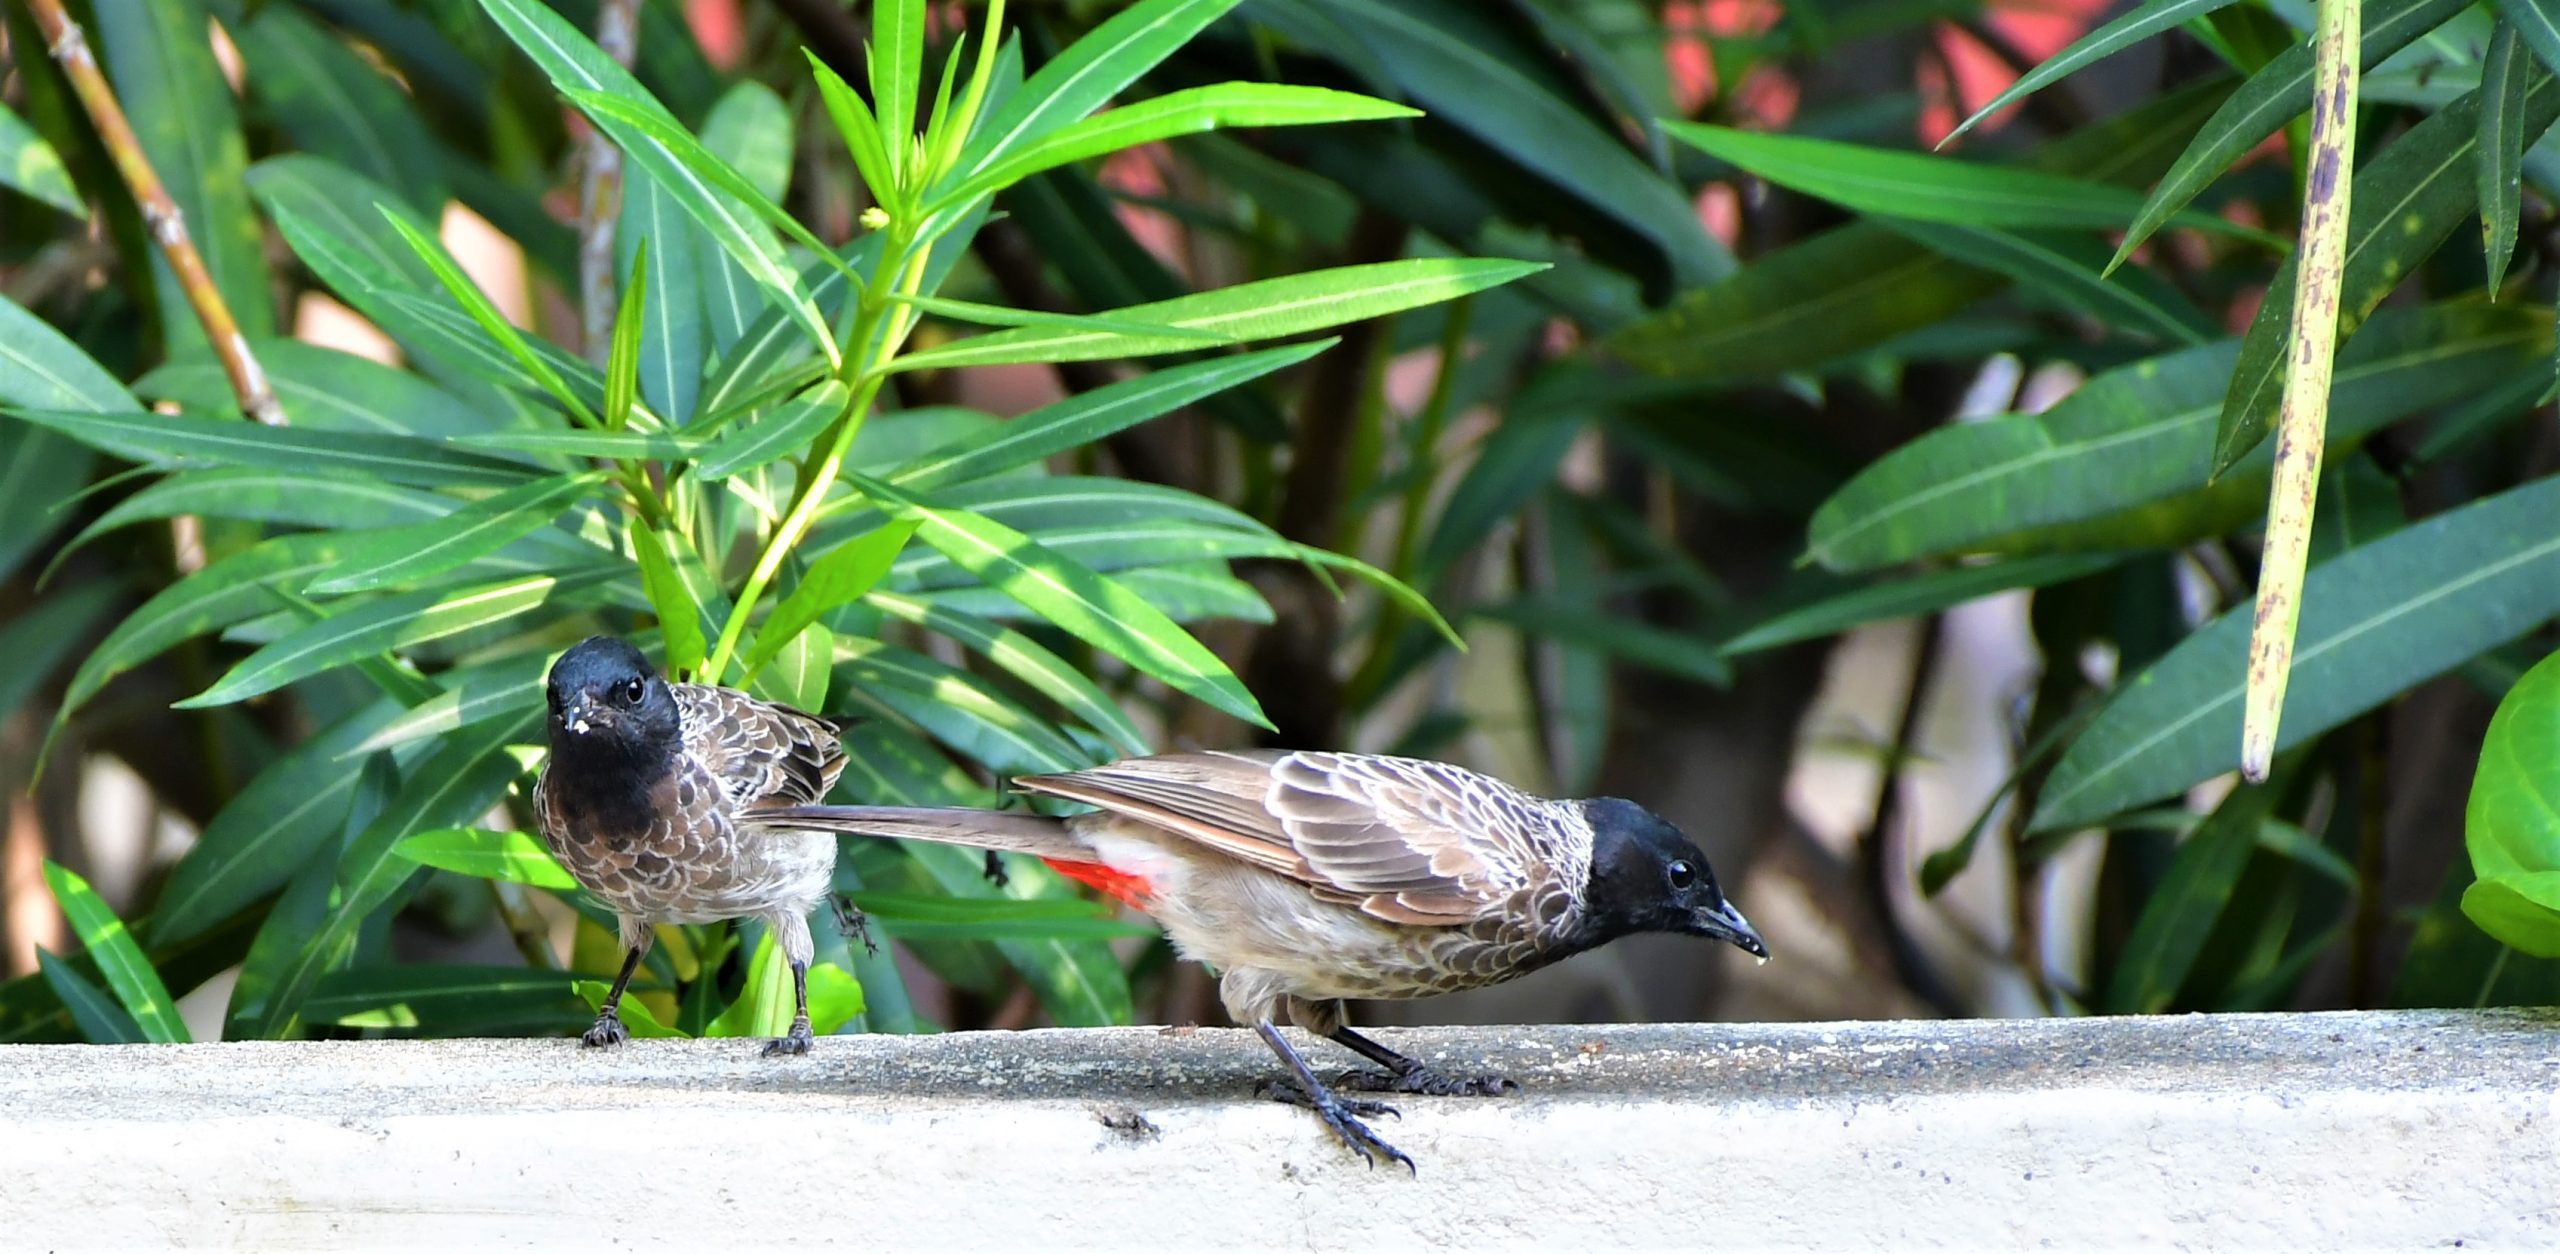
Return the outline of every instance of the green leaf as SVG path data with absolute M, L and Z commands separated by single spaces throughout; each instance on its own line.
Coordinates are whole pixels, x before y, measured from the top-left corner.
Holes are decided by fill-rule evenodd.
M 242 334 L 258 338 L 276 334 L 270 275 L 264 262 L 261 233 L 243 185 L 247 152 L 232 94 L 207 38 L 210 20 L 201 0 L 101 0 L 93 3 L 89 33 L 142 152 L 183 216 L 191 240 Z M 154 248 L 149 256 L 163 340 L 173 351 L 202 347 L 205 334 L 164 258 Z
M 1245 283 L 1212 291 L 1110 311 L 1108 317 L 1256 340 L 1300 334 L 1445 301 L 1546 269 L 1543 263 L 1474 258 L 1418 258 L 1343 267 Z M 1149 355 L 1195 348 L 1195 341 L 1043 327 L 1029 327 L 983 335 L 901 356 L 890 367 L 897 370 L 1038 361 L 1055 362 Z
M 882 128 L 863 98 L 814 52 L 803 48 L 827 111 L 872 199 L 894 214 L 907 210 L 908 200 L 899 185 L 882 139 Z
M 1232 82 L 1182 90 L 1112 109 L 1024 143 L 929 202 L 929 212 L 960 204 L 1011 186 L 1041 171 L 1132 147 L 1223 128 L 1289 126 L 1421 116 L 1417 109 L 1327 88 L 1265 83 Z
M 2231 904 L 2233 894 L 2279 798 L 2290 787 L 2290 768 L 2262 784 L 2238 786 L 2184 842 L 2147 898 L 2112 970 L 2102 1003 L 2109 1013 L 2156 1014 L 2170 1008 L 2217 923 Z
M 2037 229 L 2122 227 L 2139 213 L 2142 198 L 2130 190 L 2034 170 L 1978 164 L 1804 136 L 1747 131 L 1699 123 L 1666 121 L 1663 126 L 1673 137 L 1762 178 L 1861 212 L 1973 227 Z M 2182 225 L 2262 236 L 2208 215 L 2191 214 L 2174 219 Z
M 2295 657 L 2277 750 L 2300 744 L 2481 652 L 2515 638 L 2560 612 L 2560 542 L 2543 523 L 2560 504 L 2560 480 L 2546 479 L 2436 515 L 2315 567 L 2306 580 Z M 2244 604 L 2186 638 L 2160 661 L 2126 681 L 2070 748 L 2047 781 L 2031 826 L 2037 831 L 2075 827 L 2179 791 L 2232 767 L 2252 607 Z
M 297 587 L 338 560 L 345 538 L 330 532 L 270 539 L 213 562 L 161 590 L 123 620 L 88 655 L 68 686 L 58 720 L 67 718 L 117 676 L 188 640 L 247 620 L 279 608 L 270 587 Z
M 163 946 L 201 936 L 284 884 L 343 831 L 360 776 L 341 758 L 398 712 L 396 703 L 379 701 L 328 726 L 268 764 L 215 815 L 196 844 L 173 868 L 146 926 L 153 944 Z
M 884 483 L 850 475 L 858 489 L 898 516 L 918 522 L 923 540 L 990 586 L 999 589 L 1060 628 L 1220 710 L 1259 726 L 1269 726 L 1257 703 L 1223 663 L 1162 613 L 1108 577 L 1056 554 L 1024 534 L 971 511 L 936 508 Z
M 617 427 L 626 421 L 638 396 L 641 346 L 648 289 L 647 240 L 636 242 L 632 264 L 625 270 L 626 278 L 609 336 L 605 376 L 604 402 L 601 412 L 608 424 Z
M 41 976 L 61 1000 L 84 1039 L 93 1044 L 139 1044 L 148 1041 L 140 1027 L 124 1009 L 71 965 L 39 947 L 36 951 Z
M 1409 0 L 1315 0 L 1307 6 L 1335 22 L 1360 52 L 1372 55 L 1397 86 L 1431 113 L 1435 123 L 1452 126 L 1660 250 L 1673 286 L 1689 288 L 1726 277 L 1733 263 L 1703 227 L 1687 196 L 1629 149 L 1623 137 L 1592 119 L 1579 93 L 1563 97 L 1492 49 L 1495 41 L 1517 37 L 1481 15 L 1481 7 L 1465 3 L 1425 5 Z M 1256 5 L 1257 12 L 1268 20 L 1271 5 Z
M 457 437 L 453 443 L 468 447 L 629 461 L 644 460 L 678 463 L 694 459 L 713 444 L 709 437 L 663 432 L 544 430 L 499 432 Z
M 833 634 L 823 623 L 811 623 L 782 644 L 769 663 L 753 672 L 747 689 L 756 696 L 804 710 L 823 710 L 830 683 L 830 670 L 836 650 Z M 758 642 L 761 647 L 763 635 L 759 633 Z
M 293 427 L 436 438 L 488 431 L 502 424 L 497 416 L 477 409 L 422 376 L 337 350 L 292 339 L 265 339 L 250 343 Z M 222 366 L 206 352 L 167 362 L 135 382 L 135 392 L 148 399 L 171 401 L 202 414 L 236 415 L 237 400 Z
M 886 709 L 1004 777 L 1072 770 L 1092 763 L 1069 737 L 967 672 L 914 652 L 862 637 L 847 637 L 838 646 L 845 659 L 842 689 L 854 700 Z
M 2460 902 L 2463 915 L 2501 943 L 2535 958 L 2560 958 L 2560 872 L 2538 872 L 2507 875 L 2480 879 L 2464 891 Z
M 366 759 L 352 775 L 352 790 L 329 832 L 325 856 L 310 857 L 283 872 L 283 889 L 267 907 L 243 958 L 226 1007 L 224 1034 L 229 1037 L 271 1039 L 287 1036 L 297 1021 L 294 1006 L 279 1007 L 274 996 L 300 959 L 306 939 L 322 925 L 332 904 L 336 857 L 353 835 L 365 829 L 389 806 L 401 783 L 394 755 L 378 753 Z
M 1238 0 L 1145 0 L 1121 9 L 1046 62 L 985 121 L 968 147 L 980 165 L 1077 121 L 1097 110 L 1231 9 Z
M 565 509 L 604 481 L 600 473 L 589 472 L 535 481 L 474 502 L 430 522 L 349 536 L 344 556 L 304 590 L 311 595 L 331 595 L 408 585 L 485 556 L 556 520 Z
M 2058 525 L 2106 518 L 2204 488 L 2210 476 L 2212 428 L 2238 347 L 2228 340 L 2145 360 L 2099 375 L 2042 415 L 2005 417 L 1935 430 L 1871 463 L 1815 511 L 1809 529 L 1809 556 L 1834 570 L 1872 569 L 1918 558 L 1999 548 L 2015 537 L 2031 547 Z M 2418 411 L 2473 394 L 2542 360 L 2550 352 L 2550 324 L 2540 311 L 2455 305 L 2383 312 L 2341 351 L 2328 431 L 2334 448 Z M 2261 450 L 2250 464 L 2262 468 L 2271 454 Z
M 816 561 L 767 618 L 745 660 L 745 670 L 751 674 L 759 670 L 807 627 L 832 609 L 859 599 L 881 582 L 921 524 L 913 519 L 891 522 L 834 548 Z
M 442 247 L 441 243 L 388 208 L 382 214 L 475 324 L 512 357 L 523 372 L 563 406 L 564 410 L 584 425 L 597 426 L 597 416 L 517 330 Z
M 259 466 L 280 469 L 347 472 L 415 486 L 511 486 L 533 476 L 533 468 L 429 441 L 406 437 L 264 426 L 232 420 L 163 415 L 150 413 L 84 413 L 56 410 L 12 409 L 8 416 L 56 431 L 113 455 L 155 464 Z
M 1157 928 L 1145 924 L 1121 921 L 1093 903 L 1077 900 L 974 900 L 885 892 L 858 892 L 851 894 L 854 903 L 884 933 L 899 940 L 1108 939 L 1159 935 Z
M 1094 442 L 1195 401 L 1310 358 L 1338 341 L 1328 339 L 1243 354 L 1216 356 L 1118 381 L 1050 404 L 968 438 L 941 447 L 886 476 L 896 486 L 917 492 L 980 479 Z
M 398 855 L 420 865 L 481 878 L 504 880 L 547 889 L 569 890 L 578 887 L 573 877 L 562 867 L 538 838 L 522 831 L 496 831 L 468 826 L 422 831 L 399 840 L 392 848 Z
M 2310 44 L 2305 40 L 2285 49 L 2239 87 L 2204 126 L 2151 193 L 2115 253 L 2118 265 L 2234 162 L 2311 106 L 2313 65 Z M 2369 69 L 2466 9 L 2469 0 L 2375 0 L 2362 6 L 2361 64 Z
M 2230 4 L 2234 0 L 2149 0 L 2080 37 L 2032 69 L 1961 122 L 1939 142 L 1940 149 L 2012 103 L 2084 67 L 2142 41 L 2204 17 Z
M 125 498 L 63 547 L 73 551 L 99 536 L 134 523 L 190 515 L 251 520 L 291 527 L 357 530 L 424 521 L 447 513 L 450 499 L 365 478 L 253 468 L 184 471 L 168 475 Z
M 563 94 L 630 148 L 625 132 L 664 151 L 646 158 L 633 154 L 653 170 L 671 165 L 690 177 L 669 178 L 661 184 L 749 274 L 768 286 L 789 307 L 805 306 L 821 340 L 833 342 L 777 244 L 737 216 L 737 207 L 768 222 L 827 262 L 842 264 L 835 251 L 762 192 L 756 184 L 709 150 L 679 124 L 648 106 L 605 92 L 563 87 Z
M 619 1005 L 619 1014 L 631 1037 L 635 1039 L 690 1039 L 690 1033 L 660 1022 L 642 999 L 626 997 Z M 599 1011 L 610 991 L 610 983 L 601 980 L 575 982 L 574 989 L 591 1010 Z
M 183 1043 L 191 1039 L 160 977 L 122 922 L 83 878 L 47 858 L 42 871 L 55 900 L 86 951 L 94 958 L 115 995 L 149 1040 L 156 1043 Z
M 0 404 L 62 410 L 121 411 L 141 408 L 123 386 L 80 348 L 39 317 L 0 296 Z M 93 457 L 87 448 L 52 433 L 15 424 L 0 424 L 0 575 L 2 579 L 62 523 L 55 509 L 87 484 Z
M 2556 15 L 2547 0 L 2495 0 L 2494 7 L 2506 28 L 2515 31 L 2546 70 L 2560 76 L 2560 15 Z
M 1475 614 L 1507 623 L 1529 633 L 1622 659 L 1626 662 L 1720 688 L 1732 684 L 1732 670 L 1713 642 L 1701 635 L 1675 631 L 1595 611 L 1563 608 L 1537 601 L 1519 600 L 1477 608 Z
M 719 251 L 645 169 L 625 168 L 616 238 L 619 269 L 657 294 L 643 309 L 637 371 L 640 393 L 650 407 L 677 425 L 688 421 L 695 411 L 710 343 L 704 301 L 706 290 L 699 268 L 707 246 L 715 256 Z
M 2105 274 L 2109 254 L 2104 245 L 2082 234 L 2039 231 L 2011 231 L 1905 220 L 1879 215 L 1870 219 L 1951 259 L 1998 272 L 2086 314 L 2111 331 L 2127 331 L 2183 345 L 2201 344 L 2215 337 L 2217 329 L 2209 318 L 2171 284 L 2139 268 L 2120 270 L 2111 279 Z
M 543 679 L 562 649 L 554 647 L 448 670 L 435 677 L 443 689 L 379 726 L 341 756 L 351 757 L 442 735 L 489 718 L 535 708 L 544 702 Z M 657 653 L 656 633 L 643 631 L 631 641 L 645 653 Z
M 363 603 L 291 631 L 242 660 L 206 691 L 176 703 L 179 708 L 201 708 L 238 702 L 372 655 L 503 622 L 542 606 L 555 594 L 599 581 L 598 571 L 566 576 L 536 575 L 519 577 L 453 591 L 424 591 L 398 594 Z
M 14 111 L 0 105 L 0 183 L 82 220 L 89 214 L 58 153 Z
M 1720 645 L 1721 653 L 1731 656 L 1844 632 L 1870 623 L 1932 613 L 1981 598 L 2021 588 L 2038 588 L 2095 574 L 2123 560 L 2115 554 L 2063 554 L 1947 568 L 1879 582 L 1772 615 Z
M 427 158 L 438 146 L 411 98 L 353 49 L 295 6 L 266 5 L 256 8 L 252 20 L 227 26 L 247 66 L 242 80 L 272 122 L 302 150 L 330 157 L 386 186 L 403 190 L 408 206 L 422 214 L 439 215 L 448 197 L 437 162 Z
M 414 1028 L 435 1036 L 485 1035 L 530 1030 L 583 1028 L 593 1013 L 579 1011 L 578 981 L 569 972 L 498 966 L 404 963 L 397 966 L 361 968 L 325 974 L 300 1009 L 304 1021 L 316 1025 L 374 1028 Z
M 890 616 L 926 628 L 977 652 L 1107 738 L 1126 754 L 1141 755 L 1150 752 L 1146 738 L 1117 705 L 1080 671 L 1032 638 L 946 604 L 874 588 L 865 598 L 866 604 Z
M 0 658 L 8 658 L 8 667 L 0 672 L 0 722 L 4 722 L 39 686 L 49 682 L 62 660 L 79 643 L 94 638 L 100 622 L 120 598 L 120 590 L 113 580 L 84 583 L 39 599 L 0 624 Z
M 637 519 L 631 524 L 631 545 L 642 573 L 642 584 L 665 640 L 669 673 L 690 673 L 701 665 L 707 646 L 702 624 L 701 608 L 681 577 L 660 533 Z
M 832 423 L 843 416 L 851 406 L 852 395 L 842 382 L 829 378 L 788 399 L 764 417 L 743 428 L 733 429 L 703 452 L 695 473 L 704 480 L 715 481 L 762 467 L 811 445 Z
M 2472 176 L 2477 151 L 2480 95 L 2474 91 L 2411 128 L 2356 172 L 2340 289 L 2338 338 L 2344 344 L 2366 317 L 2476 209 L 2477 182 Z M 2238 364 L 2232 373 L 2215 444 L 2213 467 L 2217 475 L 2262 442 L 2278 407 L 2290 334 L 2298 260 L 2290 257 L 2277 273 L 2243 341 Z M 2535 66 L 2520 125 L 2525 133 L 2538 135 L 2560 117 L 2560 81 Z
M 504 748 L 534 733 L 536 719 L 527 717 L 484 724 L 455 737 L 408 775 L 383 811 L 350 838 L 337 864 L 334 901 L 321 925 L 312 932 L 278 980 L 265 1012 L 271 1036 L 290 1026 L 322 975 L 342 965 L 354 949 L 356 929 L 418 871 L 418 865 L 395 852 L 402 840 L 419 831 L 459 825 L 485 812 L 503 794 L 522 769 Z
M 2523 129 L 2528 74 L 2526 54 L 2513 23 L 2501 23 L 2483 59 L 2475 159 L 2476 200 L 2482 215 L 2488 271 L 2486 287 L 2494 300 L 2516 247 L 2520 206 L 2522 153 L 2532 138 Z M 2525 0 L 2508 0 L 2508 7 L 2538 7 Z M 2554 53 L 2560 53 L 2560 32 L 2555 33 Z
M 914 178 L 905 164 L 913 160 L 917 99 L 922 80 L 925 0 L 881 0 L 874 8 L 869 63 L 871 98 L 878 117 L 880 140 L 891 159 L 890 169 L 902 185 L 912 185 Z
M 891 293 L 888 301 L 968 324 L 1001 327 L 1043 326 L 1096 330 L 1126 335 L 1159 336 L 1190 339 L 1203 344 L 1223 346 L 1236 342 L 1228 336 L 1209 331 L 1188 331 L 1168 326 L 1127 322 L 1096 315 L 1029 310 L 933 296 Z

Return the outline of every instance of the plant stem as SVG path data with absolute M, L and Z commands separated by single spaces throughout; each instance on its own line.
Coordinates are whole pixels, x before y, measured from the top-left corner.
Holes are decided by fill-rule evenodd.
M 617 310 L 615 264 L 616 229 L 621 198 L 622 153 L 600 128 L 590 124 L 580 150 L 580 185 L 578 202 L 579 266 L 582 341 L 588 360 L 601 366 L 606 360 Z M 637 0 L 602 0 L 597 13 L 596 40 L 599 48 L 619 66 L 628 71 L 636 61 Z
M 61 66 L 141 212 L 150 234 L 174 273 L 232 387 L 244 414 L 264 425 L 287 426 L 287 418 L 261 365 L 256 359 L 190 237 L 181 211 L 158 177 L 99 66 L 82 29 L 69 16 L 60 0 L 27 0 L 52 54 Z

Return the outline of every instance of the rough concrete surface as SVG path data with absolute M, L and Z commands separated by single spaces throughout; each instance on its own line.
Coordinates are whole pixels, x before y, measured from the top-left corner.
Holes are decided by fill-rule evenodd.
M 1606 1026 L 1385 1031 L 1380 1038 L 1453 1071 L 1503 1070 L 1524 1086 L 1506 1099 L 1406 1098 L 1379 1130 L 1420 1162 L 1420 1175 L 1362 1168 L 1306 1113 L 1250 1099 L 1251 1085 L 1275 1070 L 1260 1043 L 1240 1031 L 1139 1028 L 823 1039 L 806 1059 L 764 1059 L 753 1042 L 641 1042 L 599 1053 L 565 1040 L 0 1047 L 0 1250 L 176 1245 L 247 1248 L 511 1246 L 720 1249 L 833 1243 L 871 1248 L 1535 1249 L 2546 1248 L 2560 1245 L 2560 1016 L 2489 1012 L 2244 1016 L 2016 1022 Z M 1320 1068 L 1349 1060 L 1318 1044 Z

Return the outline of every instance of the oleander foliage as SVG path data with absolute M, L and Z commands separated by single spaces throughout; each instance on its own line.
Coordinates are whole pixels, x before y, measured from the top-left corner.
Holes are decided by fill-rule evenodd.
M 2197 808 L 2186 797 L 2235 765 L 2252 582 L 2291 307 L 2312 69 L 2308 4 L 2154 0 L 2120 9 L 2041 65 L 2003 46 L 1998 6 L 1815 0 L 1697 36 L 1706 8 L 1667 0 L 1239 0 L 854 6 L 836 24 L 750 3 L 740 64 L 718 71 L 667 0 L 646 0 L 632 71 L 596 50 L 594 0 L 89 0 L 99 52 L 293 421 L 248 424 L 72 98 L 16 9 L 17 94 L 0 123 L 0 256 L 0 573 L 10 580 L 0 714 L 41 712 L 53 757 L 126 756 L 204 835 L 119 918 L 70 868 L 49 879 L 84 948 L 0 989 L 0 1039 L 173 1039 L 171 998 L 236 965 L 227 1034 L 546 1032 L 580 1024 L 615 964 L 609 928 L 522 832 L 546 662 L 589 631 L 632 632 L 673 670 L 853 717 L 848 800 L 995 804 L 1001 777 L 1180 744 L 1277 740 L 1440 754 L 1493 744 L 1525 782 L 1586 791 L 1647 718 L 1736 718 L 1790 738 L 1827 639 L 2025 588 L 2044 675 L 2009 705 L 2017 768 L 1950 847 L 1908 850 L 1885 824 L 1860 849 L 1918 909 L 1959 874 L 2003 874 L 2031 935 L 2054 857 L 2098 842 L 2083 968 L 2023 965 L 2055 1012 L 2547 1001 L 2560 991 L 2560 836 L 2552 821 L 2547 625 L 2560 608 L 2550 437 L 2560 29 L 2530 0 L 2369 0 L 2328 457 L 2275 778 Z M 907 1032 L 976 1021 L 1020 993 L 1055 1023 L 1127 1022 L 1166 983 L 1165 949 L 1028 863 L 999 887 L 951 850 L 848 841 L 839 880 L 893 948 L 824 940 L 819 1025 Z M 573 150 L 591 126 L 623 153 L 611 334 L 588 346 L 558 307 L 519 329 L 436 242 L 444 206 L 462 204 L 521 248 L 535 288 L 577 300 Z M 635 1031 L 769 1034 L 787 1014 L 769 944 L 709 927 L 671 934 L 644 975 Z M 2481 756 L 2468 833 L 2390 829 L 2416 739 L 2403 697 L 2456 684 L 2503 705 Z M 1915 142 L 1963 43 L 2028 71 L 1939 151 Z M 399 368 L 282 337 L 307 296 L 339 301 L 397 344 Z M 1067 397 L 1006 420 L 955 403 L 963 371 L 1054 367 Z M 407 961 L 402 931 L 512 935 L 521 963 Z M 899 950 L 963 995 L 937 1024 L 910 1005 Z M 2018 366 L 2086 376 L 2058 405 L 2025 413 Z M 548 896 L 586 916 L 568 953 L 524 926 Z M 1923 955 L 1894 974 L 1944 1011 L 1972 1009 Z M 1984 420 L 1949 422 L 1962 394 L 2005 377 Z M 240 53 L 236 93 L 204 36 L 210 19 Z M 1889 782 L 1926 748 L 1876 735 Z

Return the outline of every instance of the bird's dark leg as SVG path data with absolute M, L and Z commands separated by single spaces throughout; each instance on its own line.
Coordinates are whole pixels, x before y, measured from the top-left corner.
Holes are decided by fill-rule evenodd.
M 997 850 L 989 849 L 984 851 L 983 875 L 985 879 L 998 887 L 1006 887 L 1009 883 L 1009 874 Z
M 794 959 L 790 964 L 795 990 L 795 1016 L 786 1035 L 769 1043 L 765 1051 L 768 1056 L 784 1054 L 793 1055 L 806 1055 L 815 1041 L 807 1004 L 806 963 Z
M 1338 1025 L 1327 1035 L 1331 1039 L 1378 1064 L 1385 1070 L 1362 1069 L 1346 1072 L 1335 1079 L 1336 1087 L 1358 1091 L 1411 1093 L 1438 1096 L 1493 1096 L 1517 1091 L 1519 1086 L 1508 1078 L 1497 1075 L 1451 1077 L 1360 1034 L 1345 1025 Z
M 1277 1028 L 1267 1020 L 1253 1026 L 1293 1076 L 1294 1080 L 1266 1082 L 1260 1089 L 1268 1098 L 1312 1110 L 1344 1144 L 1360 1156 L 1372 1168 L 1379 1157 L 1405 1165 L 1410 1173 L 1416 1172 L 1414 1160 L 1382 1139 L 1359 1120 L 1364 1116 L 1401 1115 L 1392 1107 L 1378 1101 L 1340 1098 L 1326 1089 L 1303 1058 L 1284 1039 Z
M 867 915 L 853 904 L 849 894 L 833 893 L 827 899 L 840 933 L 849 939 L 858 939 L 868 955 L 876 955 L 880 951 L 869 930 Z
M 619 1017 L 618 1008 L 627 986 L 646 952 L 646 945 L 628 948 L 626 958 L 601 1007 L 596 1021 L 580 1039 L 585 1047 L 601 1047 L 621 1044 L 629 1038 L 629 1032 Z

